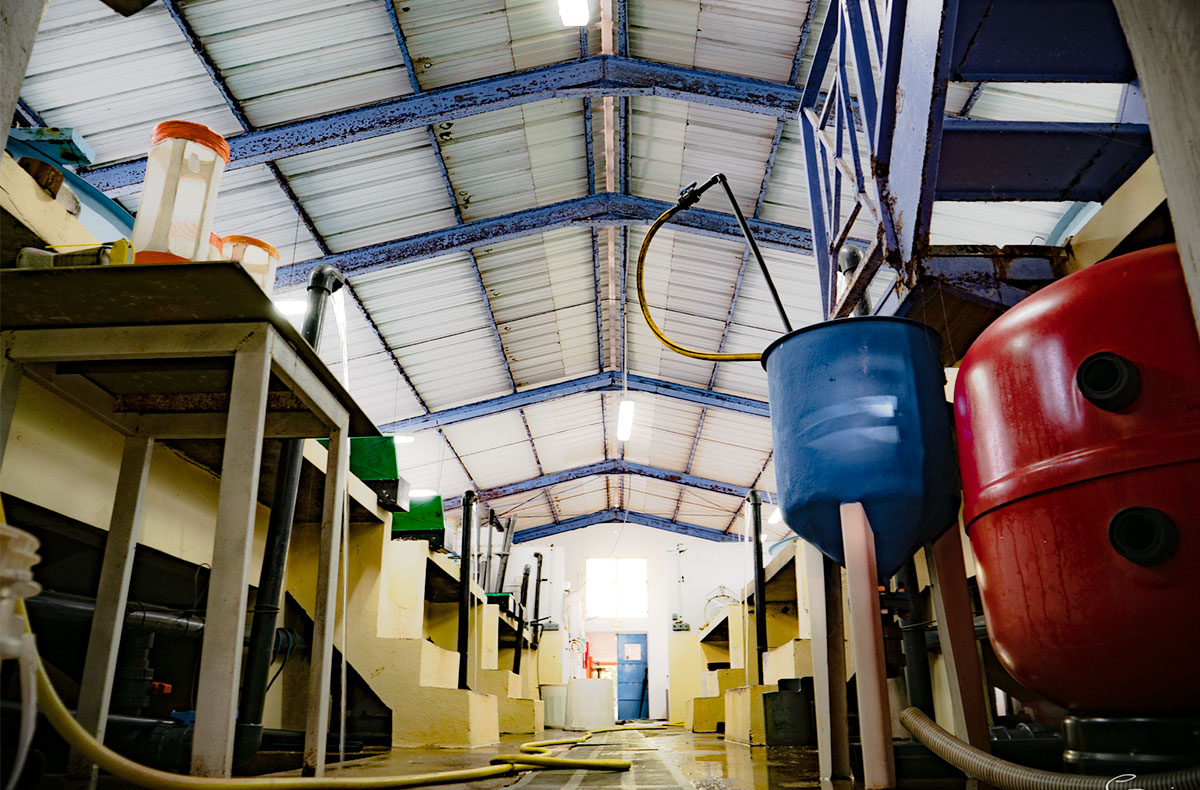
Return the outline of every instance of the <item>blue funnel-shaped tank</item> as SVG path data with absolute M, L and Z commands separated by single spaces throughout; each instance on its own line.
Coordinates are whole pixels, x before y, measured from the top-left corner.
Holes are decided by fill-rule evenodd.
M 839 509 L 841 503 L 862 502 L 875 534 L 879 576 L 892 576 L 923 543 L 938 538 L 958 518 L 959 486 L 953 446 L 951 414 L 944 393 L 944 373 L 939 357 L 941 339 L 931 327 L 907 319 L 884 317 L 860 317 L 823 322 L 789 333 L 768 346 L 761 358 L 768 376 L 777 483 L 781 507 L 788 526 L 830 558 L 844 565 Z

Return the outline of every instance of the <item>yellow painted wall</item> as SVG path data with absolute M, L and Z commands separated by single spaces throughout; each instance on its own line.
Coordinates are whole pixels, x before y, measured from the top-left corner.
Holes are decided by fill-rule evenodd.
M 0 490 L 98 528 L 108 530 L 124 437 L 27 378 L 21 384 L 9 442 L 0 476 Z M 141 543 L 196 564 L 211 562 L 220 479 L 164 445 L 155 444 L 142 511 Z M 255 537 L 252 552 L 250 582 L 257 583 L 269 510 L 260 504 L 257 508 Z
M 698 638 L 697 631 L 672 631 L 668 638 L 669 678 L 669 706 L 668 717 L 670 721 L 684 721 L 686 714 L 687 702 L 700 695 L 700 672 Z

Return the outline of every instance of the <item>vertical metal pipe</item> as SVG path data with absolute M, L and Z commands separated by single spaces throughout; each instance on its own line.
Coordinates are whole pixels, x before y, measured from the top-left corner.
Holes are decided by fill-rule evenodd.
M 529 579 L 531 570 L 530 566 L 526 563 L 523 573 L 517 619 L 517 642 L 514 654 L 513 669 L 514 674 L 520 675 L 523 645 L 524 641 L 525 613 L 528 596 Z
M 532 623 L 532 641 L 531 648 L 536 649 L 540 640 L 541 627 L 540 622 L 540 591 L 542 584 L 543 554 L 539 552 L 535 552 L 534 556 L 536 560 L 536 576 L 534 584 L 534 599 Z
M 754 563 L 754 582 L 757 684 L 764 684 L 764 657 L 767 650 L 767 609 L 763 561 L 762 538 L 762 498 L 759 490 L 751 489 L 748 493 L 747 497 L 751 510 L 752 534 Z
M 928 653 L 923 625 L 926 621 L 925 608 L 920 596 L 920 586 L 914 561 L 910 559 L 896 576 L 897 583 L 909 594 L 911 604 L 908 615 L 898 617 L 903 634 L 903 648 L 905 656 L 905 674 L 910 706 L 916 707 L 928 715 L 933 716 L 934 705 Z
M 482 573 L 481 586 L 486 593 L 492 591 L 492 566 L 494 529 L 493 522 L 495 518 L 494 511 L 489 510 L 489 516 L 485 523 L 488 537 L 487 544 L 487 549 L 483 565 Z
M 468 690 L 468 663 L 469 623 L 471 596 L 471 575 L 470 568 L 471 546 L 471 536 L 476 520 L 476 493 L 469 489 L 464 494 L 462 502 L 463 510 L 460 555 L 460 590 L 457 639 L 459 656 L 459 665 L 458 688 Z

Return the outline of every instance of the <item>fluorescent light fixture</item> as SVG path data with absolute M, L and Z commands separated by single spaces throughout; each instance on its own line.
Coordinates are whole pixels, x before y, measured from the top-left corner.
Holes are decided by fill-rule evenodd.
M 631 399 L 627 398 L 623 398 L 620 403 L 618 415 L 617 428 L 617 440 L 620 442 L 628 441 L 631 437 L 633 428 L 635 409 L 635 402 Z
M 281 300 L 273 302 L 274 306 L 280 313 L 286 316 L 299 316 L 304 315 L 307 309 L 307 301 L 303 299 L 291 299 L 289 300 Z
M 782 509 L 777 508 L 771 515 L 768 519 L 768 524 L 777 524 L 782 522 L 783 518 Z
M 590 20 L 590 8 L 589 0 L 558 0 L 559 15 L 563 25 L 569 27 L 577 27 L 589 25 Z
M 410 489 L 409 494 L 410 498 L 424 499 L 433 497 L 437 495 L 436 491 L 429 489 Z
M 393 440 L 395 444 L 410 444 L 415 442 L 415 436 L 412 434 L 397 433 L 392 435 Z

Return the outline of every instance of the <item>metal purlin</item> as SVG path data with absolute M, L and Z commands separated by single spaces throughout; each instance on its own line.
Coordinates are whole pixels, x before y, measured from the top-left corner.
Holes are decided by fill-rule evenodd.
M 200 39 L 184 16 L 178 5 L 178 0 L 163 0 L 165 7 L 233 115 L 246 133 L 256 130 L 250 122 L 239 100 L 234 97 L 223 76 Z M 344 286 L 366 323 L 387 353 L 399 375 L 414 397 L 427 414 L 431 411 L 408 375 L 348 279 Z M 331 251 L 275 161 L 266 162 L 269 171 L 324 256 L 330 255 Z M 438 431 L 474 488 L 475 484 L 460 456 L 439 427 Z
M 612 508 L 569 518 L 557 523 L 523 529 L 514 533 L 514 544 L 521 543 L 599 524 L 616 522 L 634 524 L 658 529 L 677 534 L 718 542 L 737 542 L 741 540 L 741 536 L 728 534 L 714 528 L 679 522 L 671 521 L 663 517 L 623 508 Z
M 759 219 L 786 122 L 782 119 L 777 122 L 755 205 L 752 219 Z M 717 353 L 724 352 L 732 324 L 735 309 L 750 255 L 748 244 L 743 251 L 730 304 Z M 809 4 L 801 30 L 788 81 L 788 85 L 794 85 L 799 78 L 803 56 L 807 43 L 816 6 L 814 2 Z M 705 408 L 701 411 L 685 471 L 691 473 L 695 456 L 709 409 Z M 713 390 L 719 369 L 719 363 L 715 363 L 706 389 Z M 672 518 L 678 518 L 685 491 L 681 490 Z
M 773 457 L 773 450 L 768 454 L 759 473 L 750 487 L 752 489 L 757 489 L 762 478 Z M 747 503 L 745 503 L 736 510 L 732 519 L 723 532 L 728 534 L 737 521 Z M 772 499 L 775 497 L 772 494 Z

